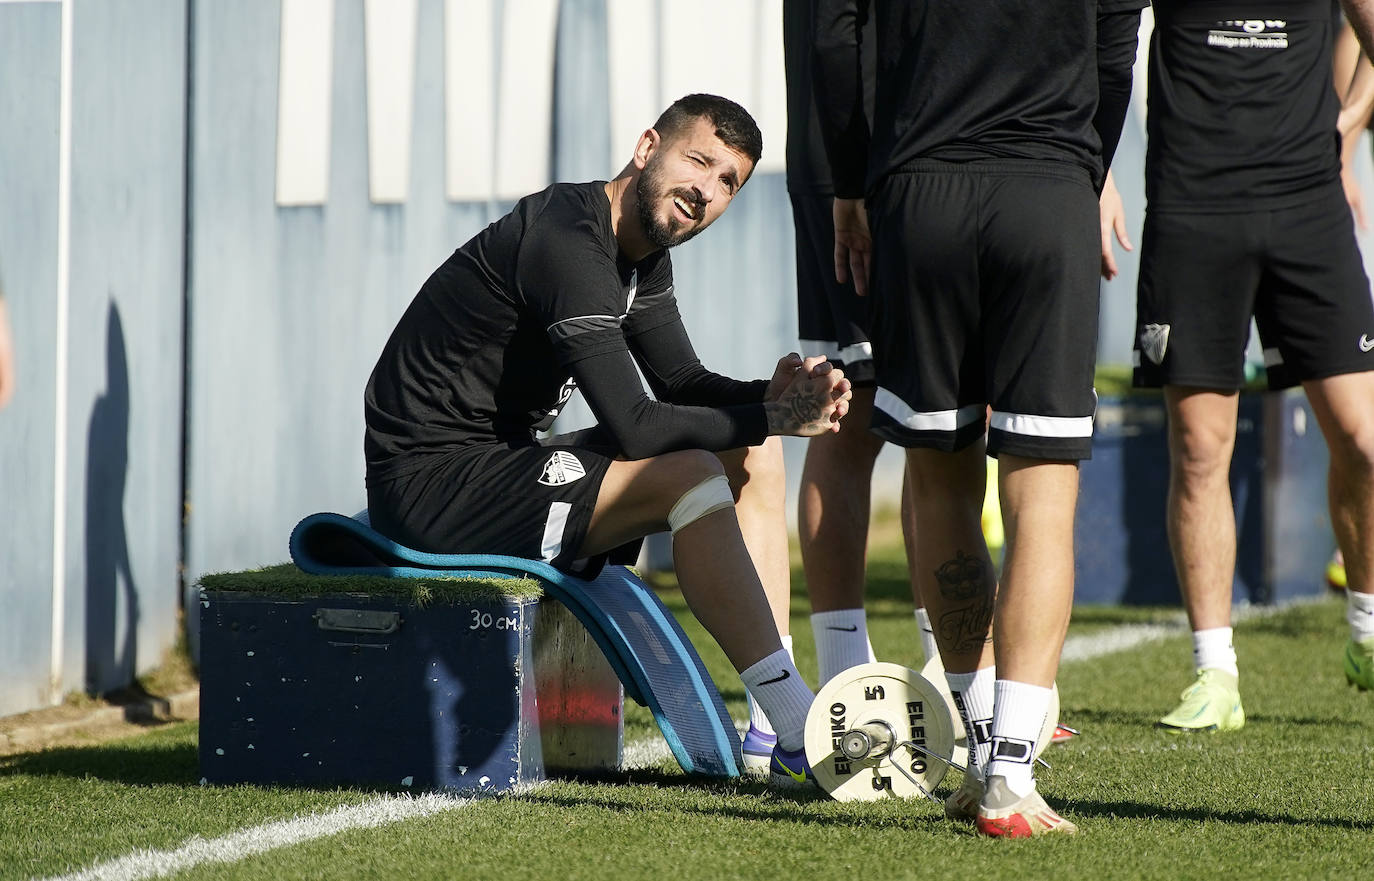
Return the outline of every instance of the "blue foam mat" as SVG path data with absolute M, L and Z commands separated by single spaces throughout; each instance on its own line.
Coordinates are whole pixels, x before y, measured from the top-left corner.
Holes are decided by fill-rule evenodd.
M 681 627 L 649 587 L 623 566 L 606 566 L 596 580 L 579 579 L 540 561 L 507 556 L 433 554 L 408 548 L 382 536 L 360 519 L 327 512 L 307 516 L 294 529 L 290 538 L 290 554 L 300 570 L 317 575 L 377 575 L 391 577 L 532 577 L 540 581 L 547 593 L 564 604 L 592 635 L 631 698 L 649 708 L 673 754 L 685 772 L 727 777 L 739 777 L 742 761 L 740 741 L 716 687 Z

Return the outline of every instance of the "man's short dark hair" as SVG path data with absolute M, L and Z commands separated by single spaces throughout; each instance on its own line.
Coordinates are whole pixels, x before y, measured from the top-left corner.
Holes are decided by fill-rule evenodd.
M 654 126 L 663 140 L 671 140 L 702 118 L 709 120 L 715 127 L 715 134 L 727 146 L 744 154 L 756 165 L 762 153 L 762 136 L 755 120 L 742 106 L 726 98 L 708 94 L 691 94 L 677 100 L 660 115 Z

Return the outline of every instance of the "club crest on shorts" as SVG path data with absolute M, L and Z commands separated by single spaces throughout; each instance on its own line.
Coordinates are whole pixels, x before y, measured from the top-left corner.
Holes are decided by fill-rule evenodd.
M 1156 365 L 1161 365 L 1166 352 L 1170 330 L 1170 324 L 1146 324 L 1140 334 L 1139 343 L 1140 350 Z
M 575 481 L 585 476 L 585 469 L 579 460 L 570 452 L 561 450 L 553 452 L 545 464 L 538 482 L 548 486 L 561 486 Z

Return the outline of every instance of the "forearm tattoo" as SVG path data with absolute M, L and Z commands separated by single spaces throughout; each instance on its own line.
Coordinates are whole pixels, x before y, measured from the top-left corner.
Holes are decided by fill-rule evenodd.
M 960 550 L 953 559 L 947 561 L 934 572 L 945 609 L 937 625 L 943 642 L 959 652 L 972 651 L 990 641 L 996 582 L 986 561 L 979 556 L 969 555 Z
M 777 406 L 768 408 L 768 417 L 770 434 L 793 435 L 804 431 L 813 432 L 819 428 L 825 413 L 824 403 L 825 398 L 822 394 L 810 393 L 805 389 L 788 389 L 776 402 Z

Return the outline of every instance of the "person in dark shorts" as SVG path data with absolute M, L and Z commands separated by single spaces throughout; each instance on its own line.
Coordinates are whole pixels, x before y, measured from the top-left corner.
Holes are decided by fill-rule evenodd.
M 1038 795 L 1031 762 L 1048 706 L 1073 596 L 1073 525 L 1079 460 L 1090 455 L 1100 256 L 1097 192 L 1103 178 L 1102 143 L 1118 136 L 1093 125 L 1124 118 L 1124 108 L 1100 108 L 1099 81 L 1129 77 L 1129 70 L 1098 71 L 1096 1 L 976 0 L 959 4 L 876 2 L 877 86 L 871 124 L 863 109 L 856 54 L 868 2 L 818 0 L 816 89 L 834 178 L 837 278 L 852 277 L 861 294 L 872 289 L 876 389 L 872 430 L 905 448 L 915 504 L 916 570 L 950 684 L 970 737 L 970 774 L 945 804 L 948 816 L 969 820 L 985 835 L 1019 837 L 1076 830 Z M 1000 591 L 980 526 L 986 451 L 999 458 L 999 489 L 1008 547 Z
M 885 442 L 868 431 L 875 389 L 871 343 L 868 334 L 868 299 L 858 296 L 852 283 L 836 281 L 834 270 L 833 188 L 812 87 L 812 55 L 815 0 L 785 0 L 783 7 L 784 46 L 788 120 L 787 147 L 787 183 L 795 230 L 798 324 L 802 351 L 821 354 L 843 368 L 854 387 L 850 410 L 840 431 L 808 441 L 798 498 L 798 529 L 821 685 L 848 667 L 874 660 L 864 607 L 865 569 L 873 468 Z M 865 29 L 862 65 L 866 107 L 871 107 L 873 84 L 872 26 Z M 909 535 L 910 510 L 903 493 L 903 533 Z M 922 621 L 922 636 L 928 657 L 936 653 Z
M 693 350 L 677 310 L 669 249 L 703 231 L 726 209 L 754 169 L 763 145 L 755 121 L 733 101 L 693 94 L 677 101 L 638 140 L 630 164 L 612 181 L 555 185 L 527 198 L 460 248 L 432 274 L 403 315 L 379 358 L 365 392 L 367 487 L 371 524 L 385 535 L 426 552 L 493 553 L 541 559 L 570 572 L 590 574 L 609 551 L 651 533 L 672 530 L 677 577 L 690 608 L 723 649 L 778 730 L 777 762 L 785 779 L 806 779 L 802 731 L 812 696 L 782 644 L 734 512 L 742 448 L 758 448 L 772 435 L 809 436 L 835 430 L 848 405 L 849 381 L 821 357 L 783 356 L 772 378 L 744 383 L 705 370 Z M 577 387 L 600 423 L 590 431 L 541 443 L 535 434 L 548 426 Z M 639 366 L 658 400 L 647 395 L 635 367 Z M 775 443 L 760 454 L 780 455 Z
M 1332 87 L 1332 46 L 1340 21 L 1330 0 L 1278 0 L 1246 3 L 1156 0 L 1147 121 L 1146 216 L 1143 234 L 1134 354 L 1136 385 L 1163 388 L 1169 418 L 1170 472 L 1167 530 L 1194 641 L 1195 680 L 1158 726 L 1174 732 L 1226 731 L 1245 724 L 1230 618 L 1237 535 L 1228 479 L 1250 321 L 1256 321 L 1272 390 L 1302 384 L 1330 450 L 1329 497 L 1333 527 L 1348 569 L 1350 637 L 1344 650 L 1345 676 L 1362 689 L 1374 687 L 1374 309 L 1341 180 L 1340 99 Z M 1345 4 L 1367 46 L 1369 4 Z

